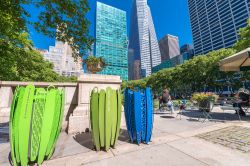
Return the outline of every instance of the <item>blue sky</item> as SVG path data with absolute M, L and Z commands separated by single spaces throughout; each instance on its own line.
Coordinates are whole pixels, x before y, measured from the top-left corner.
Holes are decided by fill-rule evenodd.
M 165 35 L 168 34 L 179 36 L 180 46 L 187 43 L 192 44 L 192 37 L 189 17 L 188 10 L 187 0 L 148 0 L 148 3 L 151 9 L 157 36 L 159 40 L 161 38 Z M 30 34 L 33 41 L 36 47 L 42 49 L 48 49 L 49 45 L 54 45 L 55 39 L 50 39 L 43 35 L 38 33 L 29 25 Z M 98 0 L 104 3 L 118 8 L 123 10 L 127 12 L 127 16 L 128 28 L 130 23 L 130 15 L 132 3 L 132 0 Z M 88 0 L 90 5 L 91 9 L 87 16 L 91 23 L 90 30 L 90 35 L 94 36 L 94 20 L 95 12 L 96 0 Z M 39 12 L 33 7 L 29 5 L 28 10 L 32 15 L 32 19 L 35 19 Z

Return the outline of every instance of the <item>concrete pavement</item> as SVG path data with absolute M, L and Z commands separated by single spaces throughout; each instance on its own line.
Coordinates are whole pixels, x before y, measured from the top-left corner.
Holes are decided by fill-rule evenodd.
M 222 145 L 213 143 L 197 137 L 197 135 L 220 130 L 232 126 L 237 126 L 250 128 L 250 123 L 247 121 L 250 120 L 250 116 L 244 119 L 240 123 L 237 119 L 237 115 L 234 115 L 233 112 L 228 112 L 227 116 L 228 121 L 220 121 L 220 119 L 224 119 L 224 117 L 218 118 L 217 116 L 215 121 L 207 121 L 204 123 L 197 121 L 200 115 L 197 111 L 194 116 L 189 114 L 191 113 L 186 112 L 181 120 L 174 115 L 166 114 L 156 114 L 154 117 L 154 127 L 152 141 L 149 145 L 143 144 L 139 146 L 134 144 L 129 143 L 128 136 L 123 123 L 120 137 L 116 147 L 108 152 L 96 152 L 92 150 L 93 146 L 91 141 L 91 137 L 89 133 L 80 133 L 76 135 L 68 135 L 64 133 L 61 133 L 56 150 L 51 160 L 45 162 L 43 165 L 50 166 L 76 166 L 80 165 L 99 166 L 113 166 L 117 165 L 121 166 L 132 165 L 152 165 L 195 166 L 201 166 L 205 165 L 214 166 L 250 166 L 250 153 L 244 153 L 236 149 L 232 149 Z M 2 143 L 0 146 L 0 165 L 9 165 L 7 157 L 9 149 L 8 143 Z M 216 110 L 216 117 L 220 111 L 220 110 Z

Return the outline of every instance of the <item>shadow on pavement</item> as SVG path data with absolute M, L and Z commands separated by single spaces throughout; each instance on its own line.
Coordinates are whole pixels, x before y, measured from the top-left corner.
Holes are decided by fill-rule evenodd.
M 79 133 L 74 136 L 73 137 L 74 140 L 81 145 L 89 149 L 93 150 L 94 148 L 93 142 L 92 141 L 92 137 L 90 132 L 86 132 L 84 133 Z
M 238 115 L 234 113 L 236 112 L 233 111 L 229 111 L 231 112 L 211 112 L 210 115 L 211 116 L 213 121 L 239 121 Z M 193 121 L 199 121 L 196 119 L 203 118 L 204 118 L 204 116 L 202 112 L 201 111 L 193 110 L 185 110 L 187 111 L 183 111 L 182 115 L 190 118 L 186 120 Z M 244 117 L 245 116 L 241 116 L 241 120 L 244 121 L 245 121 L 249 122 L 250 120 L 250 116 L 248 113 L 248 115 Z
M 119 141 L 126 142 L 130 142 L 130 140 L 127 130 L 123 129 L 120 129 L 120 134 L 118 138 Z
M 170 116 L 160 116 L 161 118 L 170 119 L 174 119 L 176 117 Z
M 90 132 L 87 132 L 83 133 L 79 133 L 73 136 L 73 138 L 76 142 L 85 147 L 92 150 L 94 149 L 94 146 L 92 140 L 92 136 Z M 127 132 L 128 131 L 124 129 L 120 129 L 120 134 L 118 138 L 119 141 L 126 142 L 130 142 L 129 137 Z
M 4 143 L 8 143 L 9 141 L 9 123 L 7 122 L 5 123 L 0 123 L 0 144 Z

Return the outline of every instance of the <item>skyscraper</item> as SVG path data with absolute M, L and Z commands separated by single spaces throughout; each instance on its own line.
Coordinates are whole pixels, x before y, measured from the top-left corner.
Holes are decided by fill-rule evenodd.
M 181 54 L 188 52 L 192 52 L 193 50 L 193 46 L 189 44 L 185 44 L 181 46 L 180 49 L 180 54 Z
M 250 0 L 188 0 L 189 11 L 191 23 L 193 38 L 195 53 L 196 55 L 203 54 L 207 53 L 212 50 L 217 50 L 221 48 L 227 48 L 232 46 L 238 39 L 237 33 L 239 29 L 247 25 L 247 20 L 250 16 Z
M 54 69 L 54 71 L 61 75 L 66 76 L 79 76 L 82 71 L 82 63 L 81 58 L 78 58 L 75 62 L 75 60 L 72 56 L 72 50 L 70 46 L 66 43 L 64 43 L 60 41 L 56 41 L 55 44 L 55 46 L 51 46 L 50 45 L 49 50 L 38 50 L 43 56 L 44 58 L 52 63 L 53 63 Z
M 96 17 L 96 27 L 95 31 L 96 35 L 95 50 L 95 56 L 99 57 L 103 57 L 107 66 L 99 74 L 116 75 L 120 75 L 122 80 L 128 80 L 128 57 L 127 59 L 128 51 L 127 29 L 126 16 L 126 12 L 99 2 L 97 2 Z
M 169 34 L 165 36 L 159 41 L 159 46 L 161 54 L 161 61 L 163 61 L 171 59 L 176 56 L 180 55 L 180 53 L 179 40 L 177 36 L 169 35 Z
M 129 45 L 129 79 L 139 79 L 143 77 L 146 77 L 150 75 L 152 71 L 152 67 L 156 66 L 161 63 L 161 57 L 158 43 L 155 31 L 152 17 L 151 12 L 146 0 L 134 0 L 132 9 L 131 22 L 130 32 Z
M 184 62 L 186 60 L 192 59 L 190 58 L 193 58 L 194 54 L 194 50 L 192 45 L 188 44 L 183 44 L 185 45 L 181 46 L 180 50 L 180 54 L 183 55 Z

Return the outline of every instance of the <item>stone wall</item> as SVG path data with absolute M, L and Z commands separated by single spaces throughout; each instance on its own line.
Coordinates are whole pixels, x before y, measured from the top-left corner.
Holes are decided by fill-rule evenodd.
M 79 133 L 84 132 L 90 128 L 90 121 L 89 123 L 90 116 L 89 111 L 90 113 L 90 99 L 91 91 L 95 88 L 99 89 L 97 90 L 106 89 L 107 87 L 111 87 L 113 89 L 119 89 L 122 82 L 120 78 L 120 76 L 104 75 L 92 74 L 83 74 L 79 77 L 78 82 L 78 104 L 76 108 L 70 116 L 69 118 L 68 133 L 71 134 Z
M 57 83 L 37 82 L 20 82 L 4 81 L 0 81 L 0 123 L 8 123 L 9 121 L 10 110 L 11 104 L 13 97 L 14 92 L 17 86 L 26 86 L 30 84 L 34 84 L 37 87 L 43 87 L 45 88 L 49 86 L 54 86 L 65 90 L 65 105 L 64 103 L 65 108 L 64 113 L 63 130 L 67 129 L 69 117 L 70 115 L 76 107 L 77 105 L 78 96 L 77 83 Z
M 68 132 L 69 134 L 73 134 L 81 132 L 85 132 L 89 127 L 90 121 L 89 123 L 90 115 L 89 117 L 90 107 L 90 98 L 91 92 L 94 88 L 103 89 L 110 87 L 113 89 L 119 89 L 122 82 L 119 76 L 102 75 L 94 74 L 82 74 L 79 78 L 77 83 L 57 83 L 35 82 L 18 82 L 0 81 L 0 124 L 7 123 L 9 122 L 10 109 L 13 96 L 16 86 L 26 86 L 32 84 L 38 87 L 45 87 L 52 86 L 60 88 L 65 90 L 65 102 L 64 107 L 65 105 L 63 125 L 63 130 Z M 122 124 L 125 123 L 124 116 L 122 113 Z

